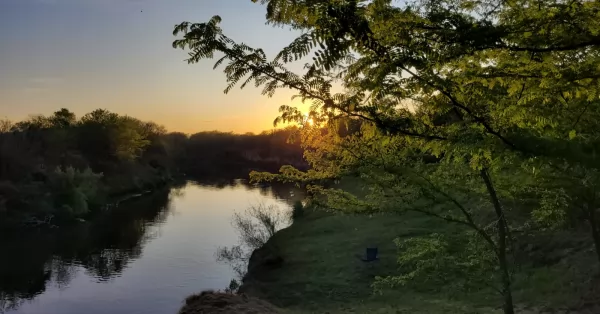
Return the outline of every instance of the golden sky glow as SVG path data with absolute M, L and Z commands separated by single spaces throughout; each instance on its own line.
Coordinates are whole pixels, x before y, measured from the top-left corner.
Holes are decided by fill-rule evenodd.
M 173 26 L 181 21 L 204 22 L 217 13 L 223 18 L 222 28 L 232 38 L 263 49 L 271 56 L 292 40 L 296 34 L 289 30 L 264 25 L 264 7 L 247 0 L 1 0 L 0 4 L 0 117 L 18 121 L 32 114 L 49 114 L 63 107 L 70 109 L 79 116 L 98 108 L 157 122 L 171 130 L 190 133 L 206 130 L 231 131 L 241 133 L 271 129 L 280 105 L 300 105 L 305 112 L 310 104 L 301 104 L 299 100 L 291 101 L 292 91 L 282 90 L 272 98 L 263 97 L 259 90 L 251 86 L 243 90 L 235 89 L 225 96 L 222 92 L 226 85 L 224 76 L 220 70 L 212 71 L 212 62 L 205 61 L 195 65 L 185 63 L 186 52 L 171 48 Z

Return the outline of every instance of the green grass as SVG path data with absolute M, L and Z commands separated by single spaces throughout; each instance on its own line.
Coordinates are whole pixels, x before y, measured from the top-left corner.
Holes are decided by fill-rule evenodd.
M 250 274 L 253 279 L 248 293 L 258 296 L 293 313 L 500 313 L 501 300 L 493 290 L 485 287 L 471 291 L 464 291 L 449 287 L 430 286 L 418 282 L 386 291 L 382 294 L 374 294 L 371 286 L 376 276 L 394 275 L 399 273 L 397 263 L 398 252 L 393 242 L 394 238 L 424 235 L 432 233 L 456 232 L 456 226 L 442 223 L 432 218 L 415 215 L 394 215 L 382 214 L 370 216 L 325 214 L 307 211 L 304 217 L 296 221 L 292 226 L 277 233 L 269 242 L 285 261 L 280 268 Z M 573 307 L 588 286 L 589 274 L 596 270 L 592 251 L 580 250 L 549 266 L 523 266 L 515 278 L 514 297 L 519 307 L 552 308 Z M 378 245 L 381 260 L 371 263 L 364 263 L 355 256 L 362 253 L 367 245 Z

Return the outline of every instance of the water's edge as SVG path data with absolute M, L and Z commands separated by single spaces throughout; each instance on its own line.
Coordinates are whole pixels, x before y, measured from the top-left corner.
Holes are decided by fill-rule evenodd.
M 124 314 L 135 312 L 154 314 L 176 313 L 186 296 L 207 290 L 219 290 L 225 288 L 239 274 L 228 265 L 215 260 L 216 251 L 221 247 L 231 247 L 239 244 L 238 230 L 231 224 L 232 216 L 255 204 L 276 208 L 284 215 L 296 200 L 304 199 L 303 191 L 287 185 L 253 185 L 242 179 L 226 179 L 213 182 L 186 180 L 183 185 L 171 184 L 148 193 L 137 192 L 119 197 L 120 206 L 112 206 L 78 221 L 55 228 L 44 227 L 24 229 L 1 238 L 0 242 L 7 256 L 0 261 L 0 313 L 49 313 L 78 314 L 84 312 L 95 314 L 111 313 Z M 260 264 L 256 251 L 250 265 Z M 248 263 L 239 266 L 246 272 Z
M 251 255 L 248 262 L 247 271 L 238 290 L 238 294 L 244 294 L 259 298 L 263 296 L 265 291 L 263 289 L 260 283 L 260 279 L 270 272 L 272 269 L 280 267 L 284 262 L 283 258 L 280 254 L 275 243 L 275 240 L 282 231 L 288 229 L 289 227 L 278 231 L 261 247 L 254 250 Z

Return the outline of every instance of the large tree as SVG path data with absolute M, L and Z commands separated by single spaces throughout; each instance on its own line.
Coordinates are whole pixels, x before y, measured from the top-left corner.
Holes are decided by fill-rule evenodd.
M 205 23 L 182 23 L 175 28 L 175 35 L 181 36 L 172 46 L 189 50 L 189 63 L 218 56 L 216 66 L 226 62 L 227 92 L 238 83 L 243 87 L 252 82 L 270 96 L 279 88 L 289 88 L 297 91 L 299 97 L 312 103 L 310 115 L 314 123 L 331 125 L 346 119 L 359 119 L 376 127 L 382 136 L 380 146 L 393 141 L 402 141 L 399 151 L 416 150 L 420 160 L 433 159 L 440 164 L 468 165 L 476 172 L 488 196 L 490 207 L 496 218 L 494 237 L 487 241 L 493 249 L 500 269 L 505 313 L 514 313 L 507 257 L 510 235 L 506 213 L 491 174 L 508 167 L 565 162 L 583 167 L 598 168 L 594 153 L 598 144 L 597 118 L 599 113 L 599 87 L 600 3 L 582 0 L 514 1 L 428 0 L 400 3 L 389 0 L 260 0 L 267 8 L 267 20 L 270 24 L 302 30 L 301 34 L 271 60 L 262 50 L 233 41 L 222 33 L 218 15 Z M 282 106 L 281 115 L 275 122 L 304 121 L 304 114 L 292 107 Z M 322 178 L 343 173 L 320 171 L 316 166 L 312 172 L 300 173 L 287 169 L 288 176 Z M 306 65 L 304 73 L 295 73 L 287 69 L 287 64 L 312 55 L 314 61 Z M 315 150 L 320 156 L 313 163 L 340 170 L 326 150 Z M 332 147 L 343 147 L 347 138 L 331 140 Z M 340 82 L 344 89 L 342 93 L 332 93 L 332 86 Z M 592 229 L 598 224 L 592 216 Z

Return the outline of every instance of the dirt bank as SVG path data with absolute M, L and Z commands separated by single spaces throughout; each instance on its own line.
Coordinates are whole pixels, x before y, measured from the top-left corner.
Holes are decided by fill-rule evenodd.
M 205 291 L 199 294 L 193 295 L 187 298 L 184 305 L 179 312 L 179 314 L 232 314 L 236 313 L 247 314 L 268 314 L 281 313 L 278 309 L 269 303 L 261 300 L 257 298 L 248 296 L 244 294 L 232 294 L 209 291 Z

